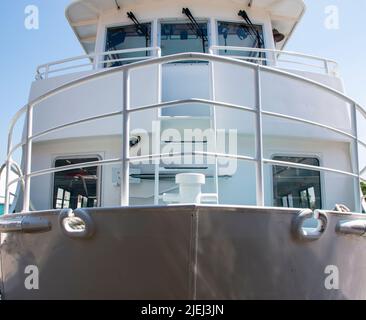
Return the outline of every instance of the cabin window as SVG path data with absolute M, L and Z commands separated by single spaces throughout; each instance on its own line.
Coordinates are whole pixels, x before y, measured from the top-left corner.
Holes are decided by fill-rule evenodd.
M 263 31 L 262 26 L 258 25 L 254 25 L 255 30 L 250 26 L 244 23 L 218 21 L 218 42 L 219 46 L 247 47 L 248 48 L 264 48 L 263 37 Z M 264 57 L 264 54 L 259 54 L 258 52 L 246 51 L 220 50 L 220 54 L 225 55 L 230 55 L 242 57 Z
M 97 192 L 98 186 L 98 167 L 96 166 L 86 168 L 76 169 L 58 172 L 54 174 L 53 208 L 57 209 L 68 208 L 96 207 L 98 204 Z M 87 162 L 98 161 L 101 159 L 95 157 L 93 158 L 79 158 L 59 159 L 55 161 L 55 166 L 56 168 L 64 166 Z
M 198 23 L 199 29 L 196 28 L 189 23 L 161 23 L 161 45 L 162 55 L 169 55 L 186 52 L 195 52 L 206 53 L 208 52 L 207 29 L 207 23 Z
M 128 49 L 145 48 L 151 46 L 151 23 L 146 23 L 139 26 L 132 25 L 116 27 L 112 27 L 107 29 L 106 40 L 106 51 L 115 51 Z M 104 58 L 111 62 L 105 63 L 105 67 L 112 67 L 119 66 L 124 64 L 133 62 L 136 58 L 149 56 L 151 52 L 147 51 L 141 51 L 143 52 L 119 53 L 112 53 Z
M 321 198 L 321 191 L 320 172 L 318 171 L 280 166 L 275 165 L 273 168 L 273 185 L 274 205 L 278 207 L 289 207 L 302 208 L 319 209 L 322 207 Z M 315 166 L 319 166 L 319 159 L 308 157 L 299 157 L 275 156 L 272 160 L 297 163 Z

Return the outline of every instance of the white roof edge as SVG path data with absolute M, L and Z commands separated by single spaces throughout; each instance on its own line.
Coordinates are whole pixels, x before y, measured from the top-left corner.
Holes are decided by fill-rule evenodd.
M 295 31 L 299 23 L 302 19 L 306 12 L 307 8 L 307 7 L 304 1 L 302 0 L 301 0 L 303 7 L 302 11 L 297 21 L 292 28 L 291 32 L 288 35 L 285 40 L 285 41 L 281 47 L 281 51 L 287 45 L 288 41 L 291 37 L 292 35 Z
M 75 35 L 86 53 L 89 54 L 89 53 L 81 39 L 79 34 L 76 29 L 72 24 L 73 24 L 73 20 L 72 22 L 69 15 L 69 11 L 72 6 L 78 3 L 84 2 L 86 0 L 72 0 L 72 2 L 71 2 L 66 6 L 65 11 L 64 13 L 67 20 Z
M 87 49 L 80 36 L 77 30 L 77 27 L 73 26 L 73 23 L 75 23 L 78 21 L 71 21 L 69 12 L 72 8 L 74 5 L 88 2 L 88 0 L 71 0 L 73 1 L 69 3 L 65 9 L 65 15 L 74 33 L 81 44 L 85 52 L 89 54 L 88 50 Z M 292 27 L 285 40 L 280 49 L 283 49 L 286 45 L 288 41 L 291 37 L 306 11 L 306 5 L 304 1 L 305 0 L 282 0 L 284 1 L 293 2 L 297 1 L 296 2 L 303 6 L 302 11 L 298 17 L 297 17 L 296 21 Z M 256 2 L 254 0 L 254 8 Z

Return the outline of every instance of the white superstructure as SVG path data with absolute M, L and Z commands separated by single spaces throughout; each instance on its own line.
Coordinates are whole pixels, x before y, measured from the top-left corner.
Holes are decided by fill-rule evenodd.
M 183 173 L 203 174 L 206 178 L 201 192 L 208 195 L 207 202 L 223 204 L 316 208 L 333 209 L 336 203 L 346 204 L 352 211 L 361 211 L 360 181 L 363 169 L 358 159 L 366 145 L 358 134 L 356 120 L 364 122 L 365 112 L 357 103 L 345 96 L 336 63 L 331 60 L 282 50 L 304 13 L 305 6 L 302 0 L 202 0 L 198 1 L 162 0 L 79 0 L 71 3 L 66 10 L 66 16 L 86 52 L 83 56 L 45 64 L 39 67 L 30 92 L 29 104 L 20 111 L 15 120 L 23 113 L 27 114 L 23 142 L 12 142 L 9 147 L 9 168 L 13 149 L 23 147 L 22 165 L 25 197 L 18 187 L 18 198 L 11 210 L 42 210 L 68 207 L 166 204 L 179 189 L 174 176 Z

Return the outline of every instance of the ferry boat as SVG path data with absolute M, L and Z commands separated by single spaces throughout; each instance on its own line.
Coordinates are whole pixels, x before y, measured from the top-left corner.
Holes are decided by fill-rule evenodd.
M 346 95 L 336 62 L 328 59 L 283 50 L 305 13 L 304 0 L 77 0 L 66 7 L 66 17 L 85 51 L 85 55 L 45 64 L 37 68 L 28 103 L 16 113 L 10 125 L 7 154 L 5 215 L 0 218 L 1 244 L 1 299 L 343 299 L 366 299 L 365 208 L 360 184 L 363 180 L 366 139 L 362 136 L 366 113 L 361 105 Z M 14 128 L 24 118 L 24 128 L 22 138 L 14 142 Z M 15 161 L 14 152 L 22 152 L 21 160 Z

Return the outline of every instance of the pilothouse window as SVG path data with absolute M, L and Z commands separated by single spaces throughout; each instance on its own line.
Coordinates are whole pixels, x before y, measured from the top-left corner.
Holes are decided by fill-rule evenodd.
M 263 30 L 261 25 L 255 25 L 251 26 L 245 23 L 241 23 L 218 21 L 218 40 L 219 46 L 247 47 L 250 48 L 263 48 Z M 224 55 L 230 55 L 248 57 L 259 57 L 258 52 L 248 51 L 244 51 L 222 50 L 220 53 Z
M 161 23 L 161 43 L 162 55 L 169 55 L 186 52 L 200 52 L 204 53 L 208 51 L 207 30 L 207 23 L 199 23 L 197 24 L 199 28 L 195 28 L 191 23 Z
M 146 23 L 138 26 L 134 24 L 132 25 L 108 28 L 107 30 L 106 43 L 106 51 L 113 51 L 129 49 L 151 47 L 151 23 Z M 106 61 L 107 60 L 111 62 L 106 63 L 105 67 L 113 67 L 122 65 L 128 63 L 133 62 L 135 58 L 148 56 L 151 53 L 143 51 L 141 52 L 137 52 L 118 54 L 112 53 L 106 57 Z M 125 59 L 122 61 L 118 60 Z
M 319 209 L 322 207 L 321 198 L 321 193 L 320 172 L 318 171 L 280 166 L 273 166 L 273 183 L 274 205 L 278 207 L 289 207 L 302 208 Z M 315 166 L 319 166 L 319 160 L 315 158 L 305 157 L 297 157 L 277 156 L 272 159 L 278 161 L 290 162 Z
M 97 193 L 98 185 L 98 167 L 96 166 L 86 168 L 76 169 L 58 172 L 54 174 L 54 182 L 53 205 L 54 209 L 70 208 L 74 209 L 84 207 L 96 207 L 98 203 Z M 59 167 L 81 163 L 87 162 L 98 161 L 98 158 L 78 158 L 76 159 L 59 159 L 55 161 L 55 167 Z

